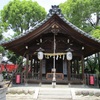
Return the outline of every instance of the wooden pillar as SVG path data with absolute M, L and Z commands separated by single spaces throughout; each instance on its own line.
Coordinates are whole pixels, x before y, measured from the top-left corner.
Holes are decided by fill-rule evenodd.
M 33 64 L 32 66 L 33 62 L 32 55 L 31 57 L 31 64 L 30 62 L 31 70 L 31 78 L 33 75 Z
M 39 79 L 39 63 L 37 59 L 36 58 L 36 63 L 35 70 L 37 79 Z
M 77 65 L 76 64 L 76 60 L 74 60 L 74 72 L 76 75 L 76 71 Z
M 27 83 L 28 73 L 29 60 L 29 55 L 27 53 L 26 57 L 27 61 L 26 59 L 26 65 L 25 74 L 25 78 L 24 81 L 25 79 L 24 83 Z
M 68 64 L 67 60 L 65 60 L 66 62 L 66 76 L 68 80 Z
M 34 61 L 34 80 L 36 77 L 36 67 L 37 69 L 36 58 Z
M 83 85 L 84 83 L 84 57 L 83 54 L 81 58 L 82 62 L 81 60 L 82 64 L 82 73 Z
M 100 73 L 100 52 L 98 52 L 97 55 L 98 55 L 98 59 L 99 71 Z
M 70 71 L 72 74 L 72 71 L 73 61 L 70 61 Z
M 70 66 L 70 61 L 68 61 L 68 80 L 70 84 L 71 75 Z
M 39 75 L 40 83 L 42 83 L 42 60 L 40 60 L 40 71 Z
M 78 75 L 79 73 L 80 67 L 78 62 L 80 61 L 76 60 L 77 72 Z
M 32 58 L 32 78 L 34 78 L 34 73 L 35 63 L 35 59 L 33 60 Z

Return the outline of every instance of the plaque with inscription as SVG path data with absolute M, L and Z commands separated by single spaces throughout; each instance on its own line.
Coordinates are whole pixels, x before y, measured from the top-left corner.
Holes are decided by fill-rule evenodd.
M 64 77 L 63 73 L 55 73 L 56 77 L 56 80 L 63 80 L 64 78 Z M 47 73 L 46 76 L 47 81 L 48 80 L 52 80 L 53 78 L 53 73 Z

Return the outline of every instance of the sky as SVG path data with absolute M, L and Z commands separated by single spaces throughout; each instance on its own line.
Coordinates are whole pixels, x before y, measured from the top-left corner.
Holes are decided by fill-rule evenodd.
M 59 5 L 61 3 L 65 2 L 67 0 L 34 0 L 32 1 L 37 1 L 39 5 L 40 5 L 45 8 L 46 11 L 48 12 L 51 7 L 51 5 Z M 11 0 L 0 0 L 1 1 L 0 4 L 0 10 L 2 10 L 4 6 L 5 5 Z

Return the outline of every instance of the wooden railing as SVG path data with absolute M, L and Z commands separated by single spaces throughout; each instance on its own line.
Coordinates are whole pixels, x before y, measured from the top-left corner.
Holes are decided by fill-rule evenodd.
M 72 72 L 71 76 L 71 80 L 82 80 L 82 74 L 73 74 Z
M 99 84 L 98 75 L 96 74 L 86 74 L 88 73 L 84 74 L 85 83 L 86 85 L 90 85 L 99 86 L 100 82 Z

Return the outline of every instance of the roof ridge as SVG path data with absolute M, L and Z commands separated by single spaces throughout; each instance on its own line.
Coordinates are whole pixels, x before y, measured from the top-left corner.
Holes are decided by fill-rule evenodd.
M 16 39 L 18 39 L 22 37 L 23 36 L 25 36 L 39 27 L 47 21 L 48 21 L 49 17 L 50 18 L 55 14 L 56 14 L 67 24 L 75 30 L 81 34 L 99 43 L 100 43 L 100 40 L 93 37 L 89 34 L 79 28 L 67 20 L 66 20 L 64 16 L 61 12 L 61 10 L 58 5 L 52 5 L 52 7 L 49 11 L 49 12 L 45 18 L 44 20 L 43 20 L 39 23 L 38 23 L 30 29 L 28 29 L 23 33 L 22 33 L 14 38 L 10 39 L 12 40 L 6 41 L 0 41 L 0 44 L 8 43 L 14 41 Z

